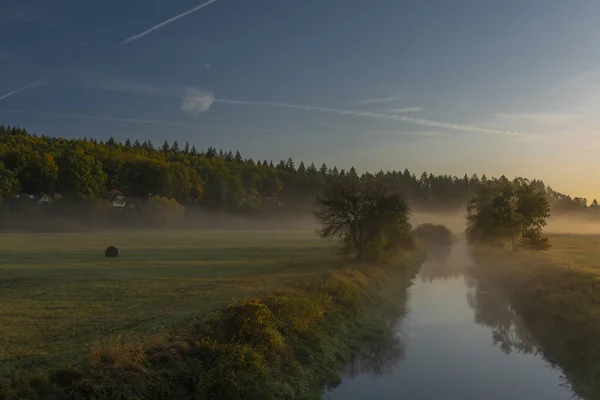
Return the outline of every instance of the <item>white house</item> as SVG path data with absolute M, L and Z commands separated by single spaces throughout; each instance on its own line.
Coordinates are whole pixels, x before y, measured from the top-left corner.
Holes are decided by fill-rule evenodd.
M 52 204 L 52 199 L 49 195 L 45 194 L 41 196 L 37 203 L 39 205 L 43 205 Z
M 113 207 L 125 207 L 126 205 L 126 199 L 124 196 L 120 195 L 117 196 L 116 195 L 113 201 Z

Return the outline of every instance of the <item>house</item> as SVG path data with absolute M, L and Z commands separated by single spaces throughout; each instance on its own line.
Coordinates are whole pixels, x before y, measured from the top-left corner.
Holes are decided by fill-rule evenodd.
M 37 202 L 38 205 L 47 205 L 52 204 L 52 199 L 49 195 L 45 194 L 43 194 L 39 199 Z
M 114 197 L 112 204 L 113 204 L 113 207 L 124 207 L 127 205 L 127 201 L 125 197 L 121 195 Z
M 127 199 L 120 191 L 116 189 L 113 189 L 109 191 L 107 196 L 109 201 L 112 203 L 113 207 L 126 207 L 127 203 Z

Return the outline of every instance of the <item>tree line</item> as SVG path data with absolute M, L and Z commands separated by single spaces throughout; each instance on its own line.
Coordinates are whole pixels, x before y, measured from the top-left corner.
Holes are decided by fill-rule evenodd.
M 376 179 L 395 193 L 400 194 L 414 209 L 437 210 L 456 210 L 465 206 L 480 187 L 495 180 L 475 174 L 468 176 L 435 175 L 425 172 L 418 176 L 408 170 L 358 174 L 353 167 L 347 170 L 323 163 L 319 166 L 294 161 L 291 157 L 277 162 L 243 157 L 240 152 L 225 151 L 210 147 L 200 150 L 186 142 L 182 146 L 176 141 L 156 146 L 150 141 L 129 140 L 119 142 L 112 138 L 104 142 L 92 138 L 70 139 L 32 134 L 21 128 L 0 125 L 0 197 L 5 199 L 18 194 L 46 194 L 65 200 L 92 202 L 104 199 L 110 190 L 116 189 L 130 199 L 147 199 L 154 194 L 171 199 L 188 208 L 218 209 L 229 212 L 250 212 L 269 208 L 313 211 L 316 197 L 343 177 L 354 177 L 364 182 Z M 600 208 L 596 199 L 588 206 L 586 199 L 566 195 L 555 191 L 541 181 L 533 180 L 531 184 L 543 190 L 554 213 L 570 212 L 600 217 Z

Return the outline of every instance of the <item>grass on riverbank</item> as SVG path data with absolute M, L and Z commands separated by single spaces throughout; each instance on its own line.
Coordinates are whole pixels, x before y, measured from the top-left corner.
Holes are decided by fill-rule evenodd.
M 382 321 L 374 310 L 386 304 L 391 289 L 403 291 L 418 269 L 419 260 L 413 255 L 383 269 L 355 264 L 351 267 L 313 275 L 296 281 L 302 283 L 239 301 L 214 313 L 203 323 L 198 323 L 178 334 L 171 333 L 152 335 L 137 341 L 113 339 L 92 348 L 87 356 L 76 366 L 58 369 L 34 378 L 14 377 L 5 388 L 6 395 L 15 398 L 73 398 L 78 399 L 173 398 L 274 399 L 297 398 L 320 398 L 323 387 L 337 383 L 339 377 L 337 373 L 349 360 L 356 346 L 367 337 L 376 334 Z
M 593 244 L 599 237 L 579 237 L 573 235 L 557 239 L 552 236 L 554 251 L 543 255 L 534 255 L 522 253 L 515 254 L 493 250 L 475 250 L 474 255 L 479 264 L 486 272 L 492 281 L 500 286 L 516 311 L 524 320 L 543 350 L 544 355 L 552 362 L 562 367 L 573 384 L 575 390 L 584 398 L 600 398 L 600 270 L 594 268 L 592 254 Z M 576 254 L 572 262 L 560 261 L 567 254 Z M 585 259 L 593 262 L 587 269 L 576 265 L 588 266 Z
M 0 234 L 0 345 L 0 373 L 13 369 L 47 368 L 76 361 L 94 343 L 109 336 L 148 334 L 157 328 L 177 329 L 204 318 L 213 310 L 262 292 L 288 288 L 301 280 L 323 274 L 341 263 L 328 244 L 321 241 L 309 232 L 265 232 L 121 231 L 86 234 Z M 121 248 L 122 256 L 114 259 L 104 258 L 104 250 L 109 244 Z

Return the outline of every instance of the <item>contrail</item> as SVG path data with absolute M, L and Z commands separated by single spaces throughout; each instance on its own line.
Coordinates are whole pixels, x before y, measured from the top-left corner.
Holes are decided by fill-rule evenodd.
M 419 118 L 415 118 L 397 115 L 392 115 L 383 113 L 355 111 L 296 104 L 271 102 L 257 102 L 228 99 L 222 99 L 216 98 L 215 102 L 219 103 L 243 105 L 271 107 L 295 109 L 342 115 L 351 115 L 379 119 L 401 121 L 415 125 L 430 127 L 434 127 L 457 131 L 466 131 L 514 136 L 533 136 L 532 134 L 520 132 L 496 129 L 478 127 L 474 126 L 449 123 Z
M 38 86 L 43 81 L 39 81 L 34 83 L 33 83 L 12 91 L 8 93 L 1 96 L 0 97 L 0 101 L 9 97 L 15 94 L 27 89 L 31 87 Z
M 156 30 L 157 30 L 183 17 L 193 13 L 219 0 L 209 0 L 209 1 L 199 5 L 193 8 L 178 15 L 160 23 L 152 27 L 145 31 L 130 37 L 118 44 L 121 46 L 136 40 L 145 36 Z
M 188 126 L 188 124 L 177 122 L 156 120 L 152 120 L 129 118 L 125 118 L 105 116 L 96 116 L 76 114 L 65 114 L 57 113 L 41 112 L 18 110 L 0 109 L 0 113 L 8 113 L 28 115 L 41 116 L 55 117 L 76 119 L 93 120 L 116 122 L 134 123 L 166 125 L 175 126 Z

